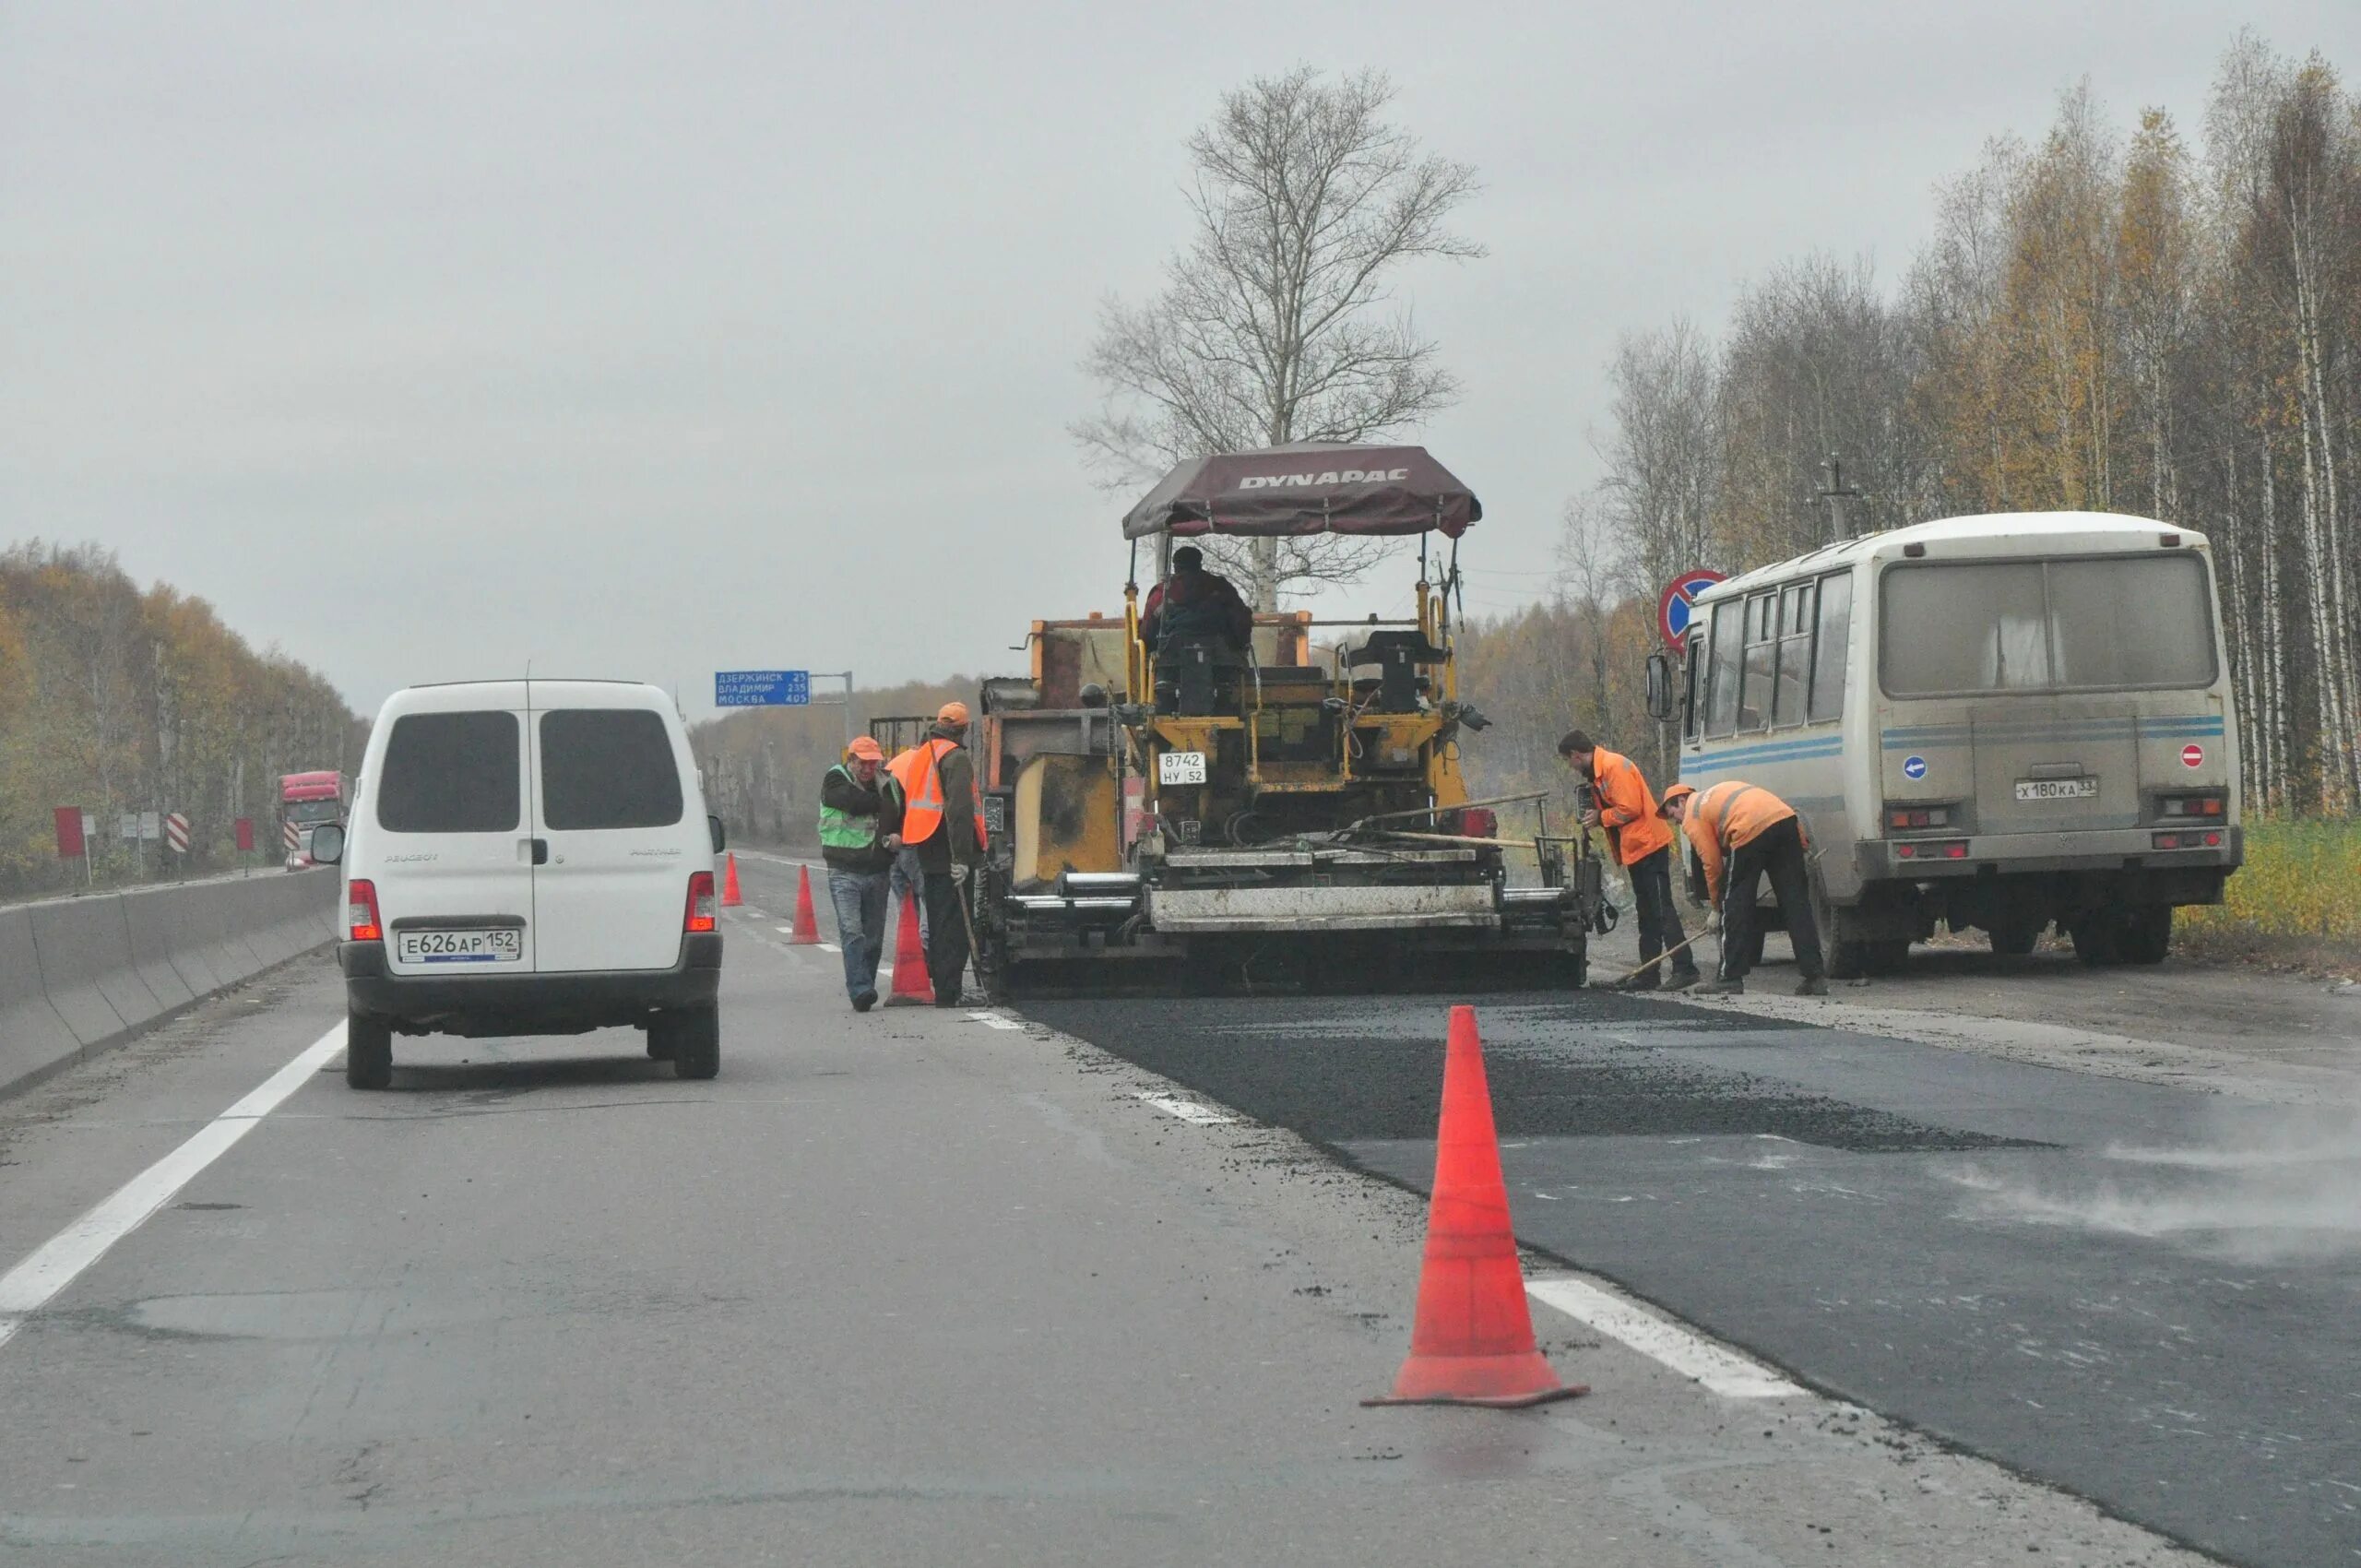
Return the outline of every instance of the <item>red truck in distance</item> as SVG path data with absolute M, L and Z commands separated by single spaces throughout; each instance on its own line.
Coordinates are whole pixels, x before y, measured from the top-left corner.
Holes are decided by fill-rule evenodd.
M 285 869 L 291 871 L 305 869 L 314 864 L 310 853 L 312 829 L 324 823 L 344 823 L 348 798 L 346 780 L 340 772 L 331 770 L 296 773 L 280 777 L 279 817 L 281 847 L 285 852 Z

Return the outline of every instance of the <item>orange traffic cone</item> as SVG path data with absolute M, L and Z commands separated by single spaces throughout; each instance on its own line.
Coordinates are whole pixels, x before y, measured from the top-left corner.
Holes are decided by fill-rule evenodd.
M 919 933 L 916 899 L 905 897 L 901 901 L 896 953 L 894 965 L 892 988 L 886 1005 L 933 1004 L 935 997 Z
M 817 944 L 820 941 L 816 920 L 808 865 L 800 868 L 799 888 L 792 929 L 789 941 L 790 944 Z
M 1457 1004 L 1451 1014 L 1434 1182 L 1410 1350 L 1390 1396 L 1363 1401 L 1370 1406 L 1406 1403 L 1520 1407 L 1585 1394 L 1587 1387 L 1561 1384 L 1536 1348 L 1511 1221 L 1474 1009 Z
M 728 855 L 724 883 L 720 904 L 724 907 L 737 907 L 743 904 L 735 858 L 733 852 Z

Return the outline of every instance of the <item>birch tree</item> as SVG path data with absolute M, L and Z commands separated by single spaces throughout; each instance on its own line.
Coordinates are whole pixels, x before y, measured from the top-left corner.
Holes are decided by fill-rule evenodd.
M 1367 70 L 1329 81 L 1307 65 L 1225 94 L 1218 113 L 1189 139 L 1191 240 L 1167 263 L 1164 289 L 1145 303 L 1107 302 L 1084 367 L 1101 387 L 1102 410 L 1071 427 L 1088 464 L 1109 488 L 1141 486 L 1182 459 L 1216 452 L 1308 442 L 1361 442 L 1398 436 L 1454 401 L 1459 384 L 1394 291 L 1405 265 L 1422 258 L 1477 259 L 1485 249 L 1450 227 L 1451 215 L 1478 188 L 1473 168 L 1427 152 L 1416 137 L 1386 118 L 1396 91 L 1385 75 Z M 1385 541 L 1314 537 L 1199 541 L 1216 561 L 1242 577 L 1254 608 L 1270 612 L 1295 585 L 1355 580 L 1385 549 Z

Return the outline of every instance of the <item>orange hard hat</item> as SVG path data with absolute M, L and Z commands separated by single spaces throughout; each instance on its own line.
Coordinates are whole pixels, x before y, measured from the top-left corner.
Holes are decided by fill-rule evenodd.
M 955 726 L 965 726 L 970 722 L 969 710 L 964 702 L 955 700 L 943 705 L 936 717 L 938 722 Z
M 1665 789 L 1660 798 L 1660 809 L 1670 806 L 1674 801 L 1696 794 L 1695 789 L 1689 784 L 1677 782 Z
M 876 761 L 884 761 L 884 752 L 879 742 L 872 736 L 862 735 L 855 738 L 848 746 L 847 753 L 849 757 Z

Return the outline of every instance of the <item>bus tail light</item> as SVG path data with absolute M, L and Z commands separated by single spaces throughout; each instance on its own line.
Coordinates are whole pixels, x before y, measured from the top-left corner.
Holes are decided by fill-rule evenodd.
M 714 873 L 708 871 L 694 873 L 690 875 L 682 931 L 688 933 L 708 933 L 717 930 L 717 912 Z
M 1890 830 L 1908 830 L 1949 827 L 1952 823 L 1952 810 L 1949 805 L 1930 806 L 1913 806 L 1889 805 L 1886 811 L 1886 821 Z
M 348 914 L 349 940 L 355 942 L 375 942 L 383 940 L 383 932 L 377 899 L 372 880 L 354 879 L 348 885 Z
M 2182 849 L 2202 848 L 2220 848 L 2224 841 L 2223 832 L 2217 828 L 2201 831 L 2161 832 L 2153 835 L 2153 847 L 2160 849 Z
M 2160 798 L 2161 815 L 2167 818 L 2219 819 L 2225 814 L 2225 799 L 2216 794 L 2199 795 L 2170 795 Z
M 1968 845 L 1966 841 L 1904 842 L 1895 847 L 1896 858 L 1916 860 L 1965 860 L 1968 854 Z

